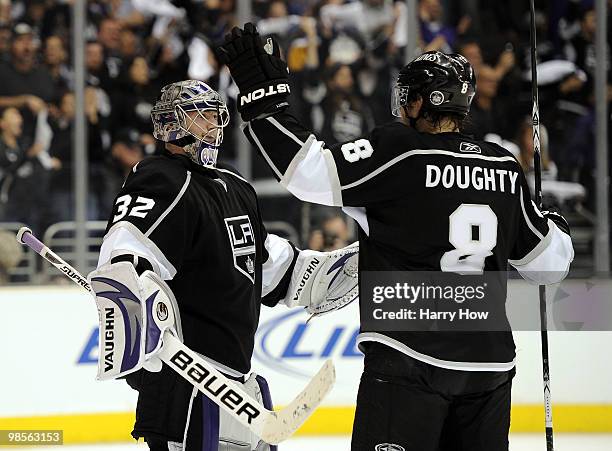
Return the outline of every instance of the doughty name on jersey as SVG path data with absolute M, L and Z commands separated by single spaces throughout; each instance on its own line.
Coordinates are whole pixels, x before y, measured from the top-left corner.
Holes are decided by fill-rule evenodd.
M 472 188 L 478 190 L 508 192 L 512 194 L 516 194 L 516 183 L 518 176 L 518 172 L 503 169 L 485 168 L 479 166 L 457 165 L 446 165 L 442 168 L 435 165 L 428 164 L 426 168 L 426 174 L 425 187 L 430 188 L 441 186 L 448 189 L 456 187 L 462 189 Z

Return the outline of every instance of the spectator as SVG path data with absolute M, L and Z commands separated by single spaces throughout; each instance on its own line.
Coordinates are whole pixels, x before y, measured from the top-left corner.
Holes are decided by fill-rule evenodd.
M 329 70 L 327 86 L 327 94 L 321 103 L 320 107 L 313 109 L 313 124 L 323 140 L 329 144 L 354 140 L 366 134 L 373 126 L 373 119 L 369 107 L 359 96 L 356 92 L 354 78 L 349 65 L 335 64 Z
M 55 89 L 52 77 L 45 68 L 39 66 L 36 61 L 36 48 L 32 28 L 24 23 L 18 23 L 13 29 L 13 40 L 11 48 L 11 62 L 0 66 L 0 108 L 13 107 L 19 108 L 24 121 L 23 126 L 23 137 L 33 137 L 36 124 L 35 115 L 46 108 L 46 104 L 55 98 Z
M 73 93 L 67 92 L 61 97 L 60 108 L 60 114 L 56 121 L 52 124 L 54 133 L 50 151 L 51 156 L 57 158 L 61 163 L 52 174 L 50 195 L 53 208 L 53 222 L 74 220 L 74 194 L 72 186 L 73 176 L 73 162 L 72 139 L 74 127 L 75 105 L 75 98 Z M 106 162 L 106 153 L 103 147 L 95 88 L 90 87 L 86 89 L 85 104 L 85 110 L 88 127 L 88 162 L 89 178 L 88 219 L 96 220 L 105 218 L 111 206 L 108 192 Z
M 132 60 L 141 53 L 139 38 L 134 31 L 128 28 L 123 28 L 120 33 L 120 41 L 119 52 L 123 60 Z
M 309 239 L 308 248 L 320 251 L 329 251 L 339 249 L 349 244 L 349 230 L 344 216 L 336 213 L 329 213 L 321 222 L 319 227 L 314 228 Z M 325 209 L 324 212 L 329 211 Z
M 371 41 L 380 38 L 381 31 L 388 38 L 392 36 L 394 31 L 395 13 L 393 1 L 389 0 L 364 0 L 359 2 L 351 2 L 339 4 L 330 2 L 321 7 L 320 14 L 323 25 L 328 28 L 334 28 L 338 30 L 349 28 L 354 28 L 358 30 L 366 41 Z
M 425 45 L 424 51 L 437 50 L 447 53 L 451 53 L 457 36 L 456 29 L 443 23 L 444 10 L 440 0 L 420 0 L 418 8 L 421 36 Z
M 121 45 L 121 33 L 122 27 L 120 21 L 110 18 L 105 18 L 100 22 L 98 33 L 98 41 L 102 46 L 104 50 L 104 61 L 110 78 L 114 80 L 121 74 L 123 60 L 122 62 L 120 51 Z
M 466 57 L 474 69 L 477 75 L 484 62 L 481 47 L 478 41 L 474 39 L 465 39 L 457 45 L 457 52 Z M 499 56 L 493 67 L 497 76 L 498 80 L 502 80 L 516 65 L 516 59 L 511 48 L 506 48 Z
M 224 42 L 224 35 L 231 30 L 235 23 L 234 13 L 235 7 L 234 0 L 205 0 L 198 2 L 191 2 L 190 6 L 186 1 L 183 5 L 187 11 L 186 17 L 189 21 L 193 31 L 203 36 L 210 45 L 214 47 Z
M 596 64 L 595 40 L 596 24 L 596 19 L 595 10 L 591 8 L 584 11 L 580 23 L 580 32 L 569 41 L 565 48 L 565 55 L 568 60 L 573 62 L 587 74 L 587 81 L 582 88 L 583 97 L 589 97 L 593 95 Z M 611 53 L 609 38 L 611 34 L 608 34 L 608 39 L 606 53 L 608 61 L 607 67 L 608 97 L 608 101 L 612 101 L 612 71 L 610 61 L 609 61 Z
M 1 221 L 20 222 L 27 224 L 36 233 L 40 233 L 46 225 L 48 198 L 49 175 L 39 158 L 45 147 L 40 143 L 35 143 L 29 148 L 23 145 L 23 119 L 19 111 L 12 106 L 3 110 L 0 116 L 0 201 Z
M 104 51 L 103 45 L 96 41 L 89 41 L 86 46 L 85 64 L 88 72 L 87 85 L 99 87 L 108 93 L 112 92 L 114 85 L 114 81 L 110 74 L 105 62 Z
M 72 76 L 70 70 L 66 64 L 68 59 L 68 55 L 62 40 L 59 36 L 54 35 L 47 38 L 45 42 L 44 55 L 44 63 L 54 82 L 54 92 L 60 92 L 65 91 L 71 83 Z
M 472 66 L 476 74 L 478 74 L 483 64 L 484 64 L 482 52 L 480 45 L 478 41 L 474 39 L 466 40 L 460 42 L 457 46 L 457 52 L 465 57 L 469 62 Z
M 478 89 L 470 110 L 469 119 L 465 132 L 472 135 L 477 139 L 484 139 L 487 134 L 495 134 L 507 139 L 513 136 L 512 131 L 517 128 L 512 122 L 512 118 L 507 117 L 505 113 L 506 109 L 502 99 L 498 98 L 497 94 L 499 79 L 496 71 L 493 67 L 482 65 L 477 75 L 477 83 Z
M 151 134 L 151 121 L 150 116 L 151 110 L 156 99 L 158 88 L 151 83 L 149 66 L 144 57 L 136 57 L 127 68 L 127 70 L 122 76 L 121 81 L 123 89 L 116 91 L 114 95 L 113 103 L 115 106 L 112 119 L 113 129 L 117 130 L 127 125 L 136 128 L 142 134 Z
M 187 79 L 187 68 L 189 64 L 189 60 L 182 44 L 174 38 L 170 38 L 161 42 L 157 50 L 156 56 L 153 61 L 156 78 L 158 86 L 164 86 L 179 80 Z
M 145 17 L 142 13 L 136 6 L 134 0 L 111 0 L 109 3 L 110 9 L 109 16 L 117 19 L 124 30 L 127 28 L 136 28 L 145 24 Z
M 269 2 L 266 17 L 257 23 L 258 29 L 262 36 L 273 36 L 281 48 L 286 52 L 291 38 L 299 29 L 302 18 L 296 15 L 289 15 L 286 2 L 283 0 L 273 0 Z
M 117 188 L 119 188 L 134 166 L 144 158 L 145 154 L 139 131 L 132 128 L 125 128 L 118 131 L 115 135 L 115 139 L 111 149 L 114 166 L 116 170 Z

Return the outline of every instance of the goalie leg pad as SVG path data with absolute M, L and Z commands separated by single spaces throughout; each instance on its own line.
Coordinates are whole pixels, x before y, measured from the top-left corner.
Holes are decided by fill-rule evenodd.
M 161 371 L 161 361 L 155 356 L 161 348 L 162 344 L 161 340 L 164 330 L 169 329 L 182 341 L 177 304 L 171 290 L 161 278 L 151 271 L 146 271 L 140 277 L 130 262 L 120 262 L 103 266 L 90 274 L 88 278 L 94 292 L 99 315 L 99 339 L 98 380 L 115 379 L 144 368 L 150 371 Z
M 193 403 L 194 409 L 199 409 L 201 404 L 201 414 L 196 410 L 188 414 L 190 422 L 186 437 L 186 449 L 196 448 L 205 451 L 278 451 L 277 446 L 268 444 L 264 442 L 246 427 L 240 423 L 201 392 L 197 392 L 197 401 Z M 235 381 L 234 384 L 240 384 L 247 393 L 264 405 L 267 409 L 272 410 L 273 408 L 267 382 L 263 377 L 253 373 L 245 382 Z
M 277 451 L 277 447 L 264 442 L 252 432 L 232 417 L 226 411 L 220 410 L 219 451 Z M 245 391 L 261 403 L 269 410 L 273 409 L 269 388 L 266 380 L 262 376 L 252 373 L 248 379 L 242 384 Z

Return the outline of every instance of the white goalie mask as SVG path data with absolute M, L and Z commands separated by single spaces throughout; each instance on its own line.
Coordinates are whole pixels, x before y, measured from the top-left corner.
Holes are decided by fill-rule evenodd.
M 154 130 L 153 134 L 156 139 L 182 147 L 189 157 L 198 164 L 208 167 L 216 167 L 218 149 L 223 139 L 223 129 L 229 124 L 229 115 L 227 107 L 220 95 L 205 83 L 197 80 L 187 80 L 163 86 L 160 96 L 152 110 L 151 115 Z

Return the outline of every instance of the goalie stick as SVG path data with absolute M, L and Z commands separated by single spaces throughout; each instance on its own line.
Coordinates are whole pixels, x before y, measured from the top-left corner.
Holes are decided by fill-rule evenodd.
M 329 358 L 301 393 L 286 407 L 278 411 L 271 411 L 265 408 L 234 382 L 226 377 L 170 333 L 166 331 L 163 336 L 163 345 L 157 356 L 220 407 L 267 443 L 277 444 L 290 437 L 311 414 L 331 389 L 335 381 L 335 367 Z M 93 295 L 93 290 L 84 277 L 77 271 L 35 237 L 27 227 L 22 227 L 17 234 L 17 241 L 26 245 L 40 255 L 78 285 Z M 212 383 L 221 388 L 210 389 Z
M 534 0 L 530 0 L 530 38 L 532 86 L 532 116 L 534 155 L 535 189 L 535 202 L 539 209 L 542 209 L 541 157 L 539 117 L 539 106 L 537 76 L 537 60 L 535 10 Z M 549 352 L 548 345 L 546 291 L 545 285 L 539 285 L 541 335 L 541 346 L 544 392 L 546 447 L 547 451 L 554 451 L 553 440 L 552 403 L 550 385 Z

